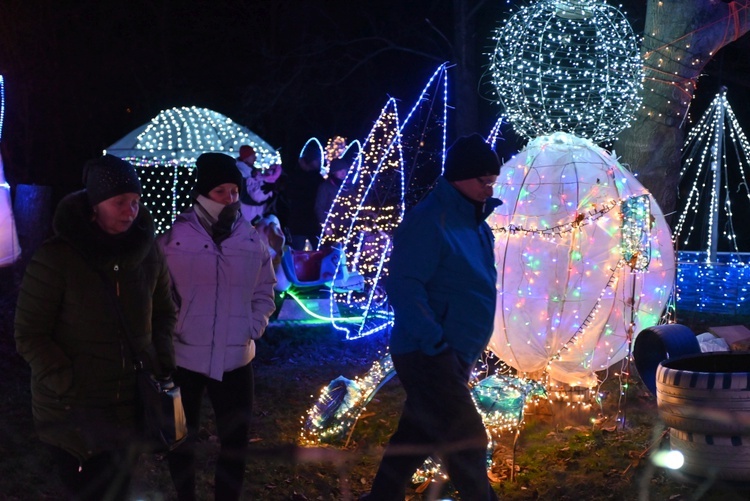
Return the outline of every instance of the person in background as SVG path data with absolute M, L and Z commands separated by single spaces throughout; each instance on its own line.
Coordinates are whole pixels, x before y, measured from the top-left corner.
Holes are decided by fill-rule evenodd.
M 302 152 L 298 160 L 298 165 L 292 169 L 289 173 L 286 185 L 286 196 L 289 207 L 288 220 L 283 221 L 291 236 L 289 243 L 294 250 L 304 250 L 308 241 L 313 249 L 317 248 L 320 232 L 320 227 L 315 211 L 315 202 L 318 188 L 324 180 L 320 172 L 322 157 L 319 148 L 310 142 Z
M 407 396 L 397 429 L 387 446 L 369 494 L 362 496 L 360 500 L 401 501 L 405 498 L 405 488 L 415 470 L 432 454 L 439 456 L 462 500 L 482 501 L 498 499 L 488 481 L 486 469 L 487 439 L 485 427 L 473 401 L 468 384 L 474 365 L 486 347 L 492 332 L 496 300 L 496 272 L 493 249 L 493 236 L 485 219 L 500 201 L 491 197 L 500 168 L 499 159 L 480 135 L 459 138 L 448 150 L 443 174 L 430 194 L 407 214 L 395 233 L 386 289 L 395 317 L 390 339 L 390 351 L 395 369 Z
M 221 153 L 203 153 L 196 161 L 197 177 L 193 207 L 179 215 L 173 226 L 157 240 L 165 253 L 179 313 L 174 339 L 177 369 L 174 381 L 180 386 L 189 434 L 187 441 L 168 455 L 169 468 L 180 501 L 196 499 L 196 448 L 203 394 L 207 392 L 216 416 L 216 427 L 221 447 L 215 470 L 215 499 L 224 501 L 240 499 L 245 470 L 249 425 L 253 402 L 254 377 L 251 362 L 255 355 L 255 340 L 262 336 L 274 309 L 274 273 L 268 249 L 255 229 L 240 213 L 239 192 L 243 179 L 232 157 Z
M 330 162 L 328 177 L 319 185 L 316 196 L 315 205 L 315 212 L 320 228 L 324 225 L 329 211 L 348 172 L 349 165 L 347 161 L 338 157 Z
M 281 173 L 281 164 L 272 164 L 265 171 L 255 167 L 255 163 L 257 158 L 255 150 L 250 145 L 244 145 L 240 147 L 237 165 L 244 179 L 240 189 L 241 212 L 244 218 L 253 224 L 271 211 L 276 197 L 276 182 Z
M 15 320 L 15 339 L 18 352 L 31 366 L 32 409 L 39 440 L 49 445 L 68 498 L 79 500 L 126 499 L 132 469 L 140 452 L 137 428 L 136 373 L 125 330 L 129 330 L 132 343 L 140 356 L 150 362 L 157 376 L 167 376 L 175 369 L 172 334 L 176 319 L 165 259 L 155 243 L 153 218 L 141 201 L 141 185 L 132 164 L 113 156 L 107 155 L 87 162 L 84 168 L 84 190 L 67 195 L 58 205 L 53 220 L 54 236 L 40 247 L 26 268 L 18 299 Z

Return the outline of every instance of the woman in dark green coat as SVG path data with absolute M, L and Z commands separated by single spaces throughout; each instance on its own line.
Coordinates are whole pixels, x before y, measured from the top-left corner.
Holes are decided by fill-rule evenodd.
M 109 155 L 87 162 L 84 171 L 84 190 L 70 194 L 60 202 L 53 220 L 55 235 L 40 247 L 26 269 L 18 299 L 15 321 L 16 349 L 31 366 L 32 410 L 38 437 L 51 447 L 61 479 L 72 499 L 123 499 L 127 494 L 131 469 L 140 452 L 136 429 L 135 373 L 131 345 L 152 363 L 157 374 L 165 375 L 175 369 L 172 336 L 175 319 L 169 277 L 163 256 L 154 242 L 154 223 L 148 211 L 140 202 L 141 186 L 133 166 L 118 158 Z

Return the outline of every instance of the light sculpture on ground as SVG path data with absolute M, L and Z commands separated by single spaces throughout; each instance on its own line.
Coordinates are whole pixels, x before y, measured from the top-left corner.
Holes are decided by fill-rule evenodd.
M 670 230 L 655 200 L 613 156 L 590 141 L 564 133 L 533 139 L 522 152 L 502 166 L 494 194 L 504 202 L 488 219 L 496 238 L 496 258 L 498 265 L 498 296 L 495 328 L 489 347 L 499 358 L 522 374 L 538 376 L 546 372 L 554 380 L 574 386 L 593 387 L 596 382 L 596 373 L 627 357 L 634 336 L 644 327 L 657 324 L 671 292 L 675 268 Z
M 21 248 L 18 239 L 15 222 L 13 214 L 10 192 L 10 186 L 5 178 L 2 155 L 0 152 L 0 267 L 8 266 L 17 261 L 21 254 Z M 4 78 L 0 74 L 0 142 L 2 138 L 3 126 L 5 107 Z
M 351 380 L 342 376 L 331 381 L 328 386 L 322 389 L 318 400 L 308 411 L 299 440 L 305 445 L 317 445 L 321 443 L 346 446 L 357 421 L 376 392 L 396 374 L 390 355 L 385 355 L 373 363 L 365 375 Z M 500 374 L 493 374 L 481 379 L 473 378 L 471 382 L 472 397 L 485 425 L 489 430 L 499 433 L 518 430 L 522 424 L 524 407 L 532 398 L 547 398 L 546 389 L 536 381 Z
M 727 89 L 723 88 L 715 97 L 707 110 L 687 136 L 683 150 L 678 217 L 673 237 L 678 250 L 677 306 L 690 310 L 717 313 L 747 314 L 750 309 L 748 294 L 750 287 L 750 268 L 747 255 L 750 232 L 743 231 L 744 225 L 735 223 L 750 215 L 750 190 L 747 185 L 750 172 L 750 144 L 727 98 Z
M 521 8 L 497 30 L 494 38 L 496 45 L 491 58 L 490 71 L 498 97 L 508 119 L 519 134 L 526 137 L 535 137 L 561 131 L 568 132 L 598 143 L 612 138 L 629 124 L 634 112 L 639 106 L 643 72 L 637 40 L 628 21 L 618 9 L 596 0 L 541 0 Z
M 179 107 L 162 111 L 148 123 L 136 129 L 107 148 L 105 152 L 127 160 L 135 165 L 143 185 L 143 199 L 154 215 L 157 233 L 161 233 L 170 227 L 175 217 L 192 204 L 190 194 L 194 181 L 195 161 L 200 154 L 210 151 L 224 153 L 236 158 L 240 146 L 247 144 L 253 147 L 257 154 L 256 166 L 266 168 L 272 164 L 281 164 L 280 156 L 271 146 L 254 133 L 225 116 L 209 109 L 193 107 Z

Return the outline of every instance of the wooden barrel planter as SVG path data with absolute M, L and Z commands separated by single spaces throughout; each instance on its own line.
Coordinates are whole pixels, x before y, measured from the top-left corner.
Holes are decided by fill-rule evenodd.
M 663 361 L 658 367 L 656 377 L 656 393 L 659 416 L 670 429 L 670 442 L 672 450 L 679 450 L 685 458 L 685 464 L 681 470 L 688 474 L 704 477 L 713 477 L 734 481 L 750 482 L 750 353 L 721 352 L 686 356 Z

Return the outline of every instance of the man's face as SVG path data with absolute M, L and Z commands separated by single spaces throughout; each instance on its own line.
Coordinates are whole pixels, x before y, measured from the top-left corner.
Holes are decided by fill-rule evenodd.
M 498 175 L 488 175 L 475 178 L 457 181 L 451 183 L 458 191 L 468 198 L 476 202 L 483 203 L 493 194 L 493 186 L 497 179 Z

